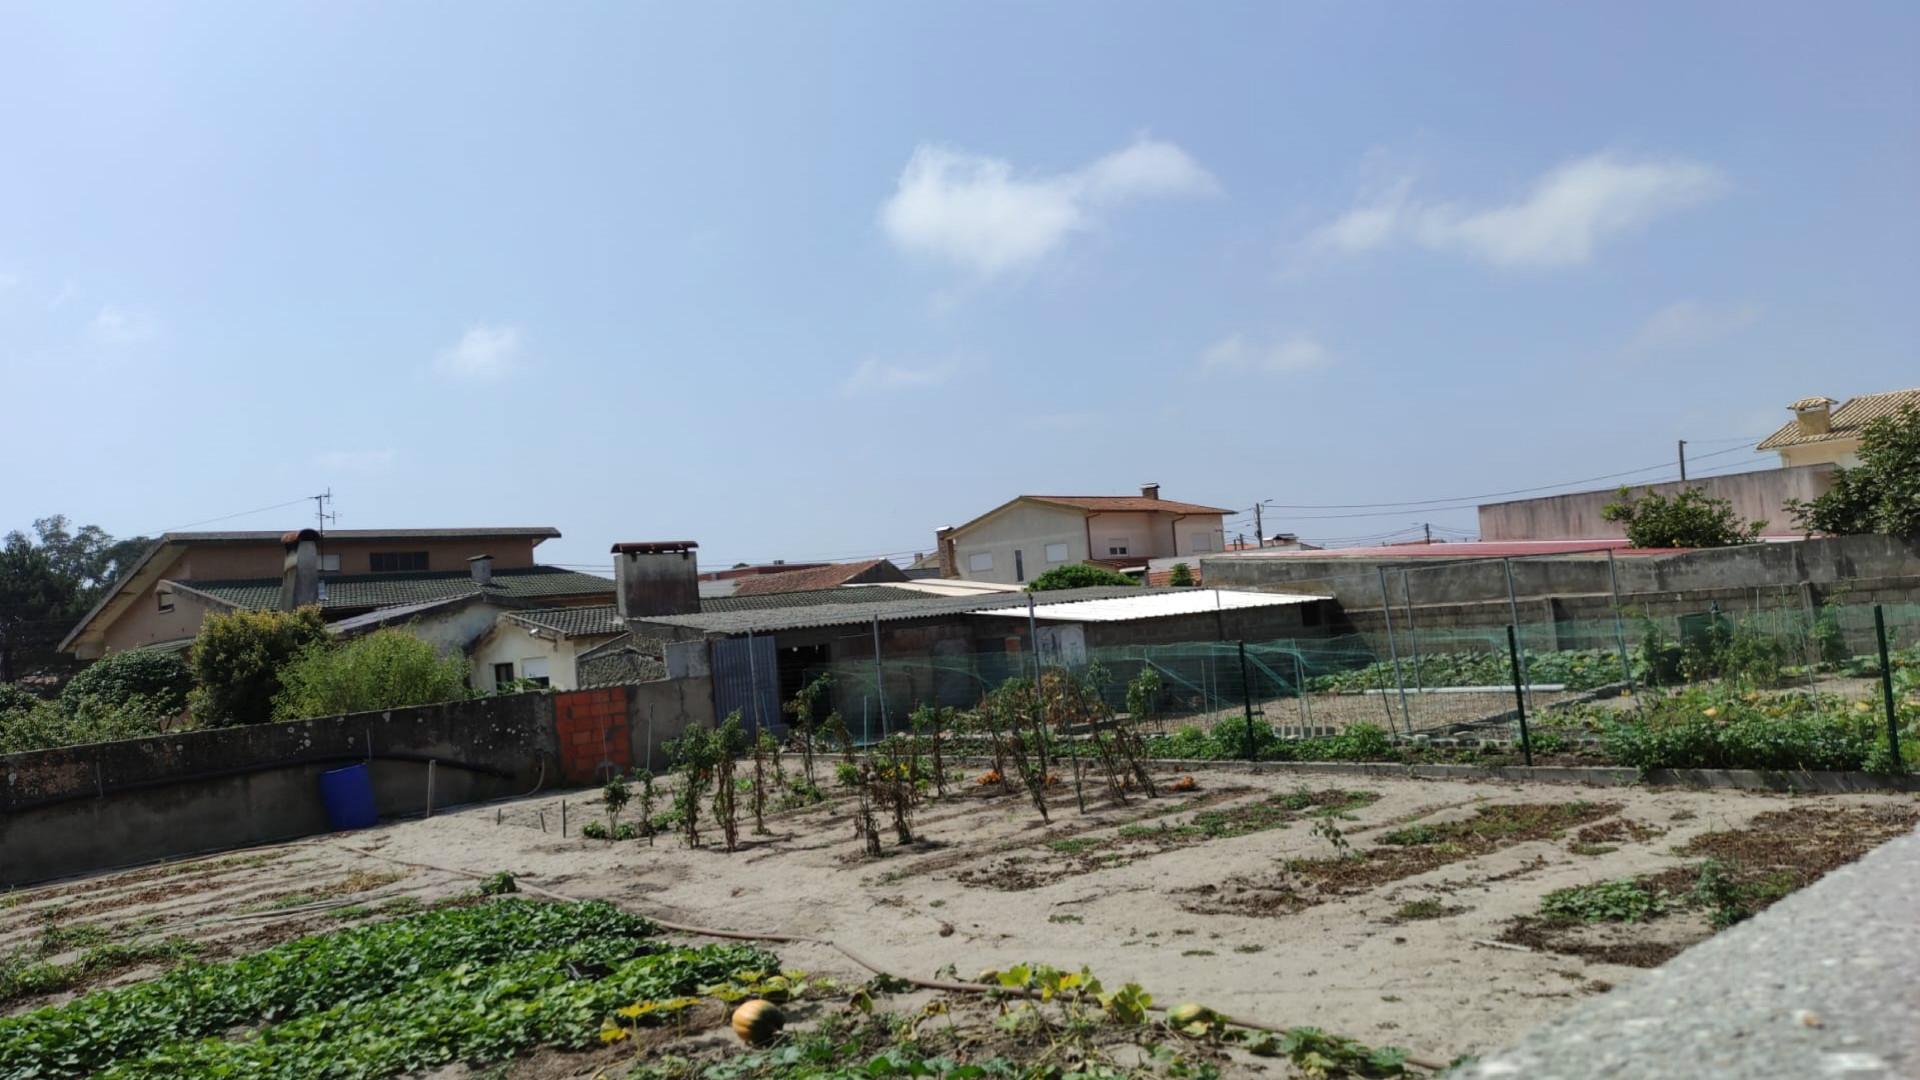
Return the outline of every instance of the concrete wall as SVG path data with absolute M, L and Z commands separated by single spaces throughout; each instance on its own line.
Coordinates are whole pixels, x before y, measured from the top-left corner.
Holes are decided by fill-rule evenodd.
M 426 757 L 443 761 L 434 769 L 435 805 L 444 806 L 526 792 L 544 777 L 549 785 L 559 779 L 550 695 L 531 694 L 294 722 L 198 731 L 0 757 L 0 884 L 18 884 L 162 858 L 326 832 L 329 828 L 318 790 L 318 774 L 373 755 L 370 767 L 377 806 L 383 815 L 414 815 L 426 809 Z
M 1808 610 L 1833 597 L 1851 603 L 1920 601 L 1920 541 L 1880 536 L 1853 536 L 1700 550 L 1676 555 L 1622 556 L 1615 561 L 1621 607 L 1628 612 L 1673 615 L 1706 610 L 1714 602 L 1727 611 L 1797 604 Z M 1377 565 L 1388 565 L 1388 595 L 1397 611 L 1411 602 L 1419 628 L 1503 626 L 1509 621 L 1506 568 L 1500 559 L 1443 562 L 1248 556 L 1207 559 L 1204 568 L 1210 585 L 1282 592 L 1320 592 L 1335 596 L 1352 627 L 1369 633 L 1383 623 Z M 1607 559 L 1587 554 L 1513 559 L 1510 563 L 1522 624 L 1608 619 L 1613 609 Z
M 1784 504 L 1792 498 L 1807 502 L 1828 490 L 1832 483 L 1833 465 L 1814 464 L 1793 468 L 1770 469 L 1708 477 L 1698 480 L 1632 487 L 1636 498 L 1651 492 L 1670 497 L 1687 488 L 1701 488 L 1711 497 L 1729 500 L 1741 521 L 1764 520 L 1768 535 L 1789 535 L 1796 531 Z M 1617 487 L 1603 490 L 1489 504 L 1478 507 L 1479 533 L 1485 541 L 1620 538 L 1626 534 L 1620 523 L 1605 521 L 1601 513 L 1607 504 L 1620 501 Z

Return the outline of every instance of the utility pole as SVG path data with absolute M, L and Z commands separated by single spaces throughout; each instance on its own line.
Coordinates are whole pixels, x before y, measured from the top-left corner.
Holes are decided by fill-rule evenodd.
M 1687 440 L 1681 439 L 1678 443 L 1679 471 L 1679 477 L 1682 482 L 1687 480 L 1685 448 L 1687 444 Z
M 324 533 L 329 522 L 337 519 L 337 513 L 332 513 L 327 510 L 327 504 L 333 500 L 330 487 L 324 492 L 310 497 L 316 504 L 317 529 Z
M 1432 542 L 1431 533 L 1431 527 L 1430 523 L 1423 523 L 1424 537 L 1424 543 L 1430 546 Z
M 1254 508 L 1256 523 L 1256 546 L 1264 548 L 1265 544 L 1265 536 L 1262 518 L 1262 507 L 1257 501 Z

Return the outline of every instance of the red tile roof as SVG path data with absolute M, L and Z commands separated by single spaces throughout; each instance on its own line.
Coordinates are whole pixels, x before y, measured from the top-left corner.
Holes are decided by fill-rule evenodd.
M 902 571 L 888 560 L 876 559 L 853 563 L 833 564 L 784 573 L 740 578 L 732 594 L 737 597 L 833 588 L 841 585 L 904 581 L 908 579 Z
M 1080 496 L 1026 495 L 1022 498 L 1059 504 L 1096 512 L 1121 512 L 1160 511 L 1184 514 L 1230 514 L 1232 510 L 1164 499 L 1139 496 Z

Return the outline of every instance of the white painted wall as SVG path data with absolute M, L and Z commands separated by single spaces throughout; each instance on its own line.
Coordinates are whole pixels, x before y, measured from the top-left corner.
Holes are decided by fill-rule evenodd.
M 613 634 L 567 639 L 537 635 L 521 624 L 503 616 L 496 620 L 493 630 L 477 644 L 472 653 L 472 684 L 477 691 L 491 692 L 497 688 L 493 670 L 495 664 L 512 662 L 516 679 L 528 677 L 528 660 L 545 661 L 551 688 L 561 690 L 578 689 L 578 679 L 575 662 L 577 655 L 609 640 Z
M 1220 553 L 1225 541 L 1221 515 L 1179 516 L 1170 512 L 1090 512 L 1038 503 L 1018 503 L 953 535 L 956 571 L 959 578 L 1012 584 L 1029 581 L 1049 568 L 1089 559 L 1126 558 L 1144 560 L 1155 557 Z M 1048 545 L 1064 545 L 1064 558 L 1048 560 Z M 990 560 L 991 566 L 978 566 L 981 558 Z

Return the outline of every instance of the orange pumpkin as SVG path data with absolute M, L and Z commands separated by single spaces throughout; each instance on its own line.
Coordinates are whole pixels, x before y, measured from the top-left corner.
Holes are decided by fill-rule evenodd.
M 731 1026 L 740 1039 L 749 1045 L 756 1046 L 766 1045 L 778 1037 L 786 1022 L 784 1014 L 771 1002 L 761 999 L 754 999 L 743 1003 L 732 1013 Z

